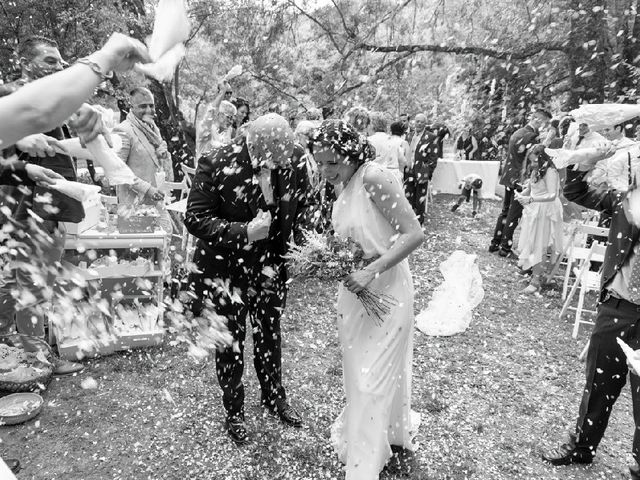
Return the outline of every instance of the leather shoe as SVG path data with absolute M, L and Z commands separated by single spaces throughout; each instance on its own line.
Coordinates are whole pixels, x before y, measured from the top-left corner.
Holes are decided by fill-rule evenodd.
M 514 252 L 510 250 L 506 250 L 501 248 L 498 253 L 500 257 L 509 258 L 518 259 L 518 256 Z
M 501 249 L 500 248 L 499 246 L 491 244 L 488 249 L 489 252 L 492 253 L 496 252 Z
M 247 431 L 245 427 L 244 421 L 237 419 L 226 419 L 225 426 L 229 435 L 236 445 L 245 445 L 248 441 L 248 435 Z
M 9 469 L 14 473 L 18 473 L 21 469 L 21 465 L 19 459 L 9 458 L 7 459 L 3 459 L 3 460 Z
M 629 466 L 629 468 L 630 476 L 631 480 L 640 480 L 640 466 L 638 463 L 634 463 L 634 464 Z
M 53 375 L 60 376 L 67 375 L 79 372 L 83 370 L 84 366 L 79 363 L 66 361 L 59 358 L 54 358 L 53 365 Z
M 302 426 L 302 420 L 298 412 L 291 406 L 286 402 L 277 402 L 275 406 L 273 406 L 267 403 L 265 405 L 268 411 L 273 415 L 278 416 L 282 423 L 293 427 L 298 428 Z
M 569 442 L 562 444 L 557 448 L 542 455 L 543 459 L 555 466 L 568 465 L 576 463 L 577 464 L 591 464 L 593 460 L 593 455 L 591 452 L 578 449 L 575 444 L 575 437 L 571 435 Z

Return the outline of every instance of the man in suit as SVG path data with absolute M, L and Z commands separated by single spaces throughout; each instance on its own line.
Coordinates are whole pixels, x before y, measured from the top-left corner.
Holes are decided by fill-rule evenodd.
M 11 237 L 22 245 L 10 259 L 16 267 L 7 275 L 0 279 L 0 333 L 7 333 L 14 325 L 19 333 L 45 338 L 45 315 L 42 309 L 50 295 L 49 287 L 55 283 L 64 249 L 65 235 L 58 223 L 68 221 L 77 221 L 77 216 L 85 214 L 79 202 L 37 183 L 27 190 L 2 187 L 0 202 L 11 209 L 11 218 L 0 215 L 0 223 L 13 223 L 16 227 Z M 76 181 L 76 168 L 74 159 L 63 153 L 64 149 L 58 141 L 71 136 L 67 125 L 61 125 L 43 134 L 31 135 L 20 140 L 13 146 L 3 151 L 2 157 L 15 157 L 29 165 L 43 166 L 68 180 Z M 65 64 L 55 41 L 38 35 L 22 40 L 16 52 L 21 65 L 21 77 L 14 82 L 0 86 L 0 97 L 12 94 L 29 83 L 62 70 Z M 82 365 L 56 359 L 54 373 L 59 374 L 75 373 L 83 369 Z M 78 113 L 78 121 L 85 122 L 88 117 L 98 114 L 85 104 Z M 35 261 L 41 270 L 38 275 L 20 266 L 26 263 L 33 266 Z M 29 211 L 36 213 L 43 221 L 35 220 Z M 22 290 L 19 300 L 15 294 L 17 290 Z
M 172 161 L 166 143 L 162 138 L 159 130 L 155 123 L 155 102 L 152 92 L 146 88 L 136 87 L 130 93 L 130 110 L 126 119 L 114 128 L 113 132 L 119 135 L 122 140 L 122 145 L 117 155 L 130 167 L 136 177 L 135 183 L 131 185 L 121 185 L 117 187 L 118 203 L 131 205 L 138 202 L 157 205 L 161 214 L 160 222 L 162 229 L 169 233 L 173 231 L 170 217 L 167 211 L 162 209 L 158 203 L 164 199 L 164 195 L 157 189 L 156 174 L 164 174 L 166 181 L 173 181 Z
M 410 146 L 410 157 L 412 161 L 412 165 L 405 169 L 404 184 L 406 196 L 408 199 L 421 224 L 424 222 L 424 215 L 429 182 L 437 165 L 438 157 L 438 153 L 437 136 L 428 130 L 427 125 L 427 120 L 425 114 L 417 114 L 415 117 L 415 132 L 407 140 Z
M 502 209 L 497 220 L 493 238 L 489 248 L 490 253 L 499 251 L 499 255 L 503 257 L 512 256 L 513 234 L 522 215 L 523 207 L 518 201 L 513 202 L 514 192 L 522 190 L 522 172 L 527 150 L 533 145 L 537 143 L 540 129 L 546 127 L 552 118 L 549 112 L 540 109 L 532 112 L 528 124 L 514 132 L 509 141 L 508 156 L 499 183 L 505 187 L 505 192 Z
M 227 431 L 237 444 L 244 444 L 248 438 L 244 422 L 243 353 L 247 315 L 251 322 L 254 345 L 254 363 L 260 384 L 262 405 L 286 424 L 298 427 L 302 424 L 299 414 L 288 404 L 281 378 L 281 342 L 280 317 L 285 306 L 287 274 L 283 258 L 292 237 L 300 241 L 302 228 L 312 229 L 311 194 L 302 148 L 295 144 L 295 137 L 285 118 L 272 112 L 259 118 L 249 124 L 247 136 L 216 150 L 200 159 L 188 200 L 185 224 L 190 233 L 199 238 L 194 261 L 201 273 L 193 275 L 191 281 L 195 299 L 192 309 L 196 316 L 219 315 L 226 317 L 228 327 L 234 338 L 234 345 L 216 353 L 216 372 L 223 394 Z
M 606 252 L 601 274 L 601 287 L 598 309 L 586 359 L 586 382 L 581 401 L 575 432 L 570 435 L 569 441 L 553 451 L 546 453 L 543 458 L 554 465 L 567 465 L 573 463 L 591 463 L 607 426 L 612 409 L 626 381 L 628 369 L 623 352 L 617 343 L 617 338 L 621 338 L 634 350 L 640 348 L 640 246 L 638 242 L 640 230 L 631 220 L 629 201 L 626 193 L 614 190 L 597 189 L 586 183 L 585 178 L 593 166 L 581 164 L 576 171 L 567 168 L 567 178 L 564 190 L 565 197 L 581 206 L 607 213 L 612 217 Z M 632 453 L 635 461 L 630 468 L 632 480 L 640 480 L 640 377 L 634 372 L 630 377 L 635 428 Z

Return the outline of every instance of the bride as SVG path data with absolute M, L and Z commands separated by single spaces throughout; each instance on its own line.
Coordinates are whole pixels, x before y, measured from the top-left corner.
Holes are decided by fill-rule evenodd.
M 332 428 L 331 439 L 340 459 L 346 466 L 346 480 L 375 480 L 392 455 L 392 450 L 413 449 L 412 435 L 418 424 L 411 419 L 411 367 L 413 354 L 414 302 L 413 283 L 406 257 L 423 242 L 423 233 L 398 179 L 388 170 L 370 161 L 375 155 L 373 148 L 345 121 L 325 120 L 312 136 L 309 146 L 322 174 L 331 184 L 344 187 L 333 207 L 332 222 L 337 236 L 353 238 L 363 248 L 365 258 L 376 259 L 364 269 L 352 272 L 340 286 L 337 305 L 339 337 L 342 345 L 346 406 Z M 398 301 L 381 323 L 368 315 L 356 294 L 366 288 L 392 296 Z

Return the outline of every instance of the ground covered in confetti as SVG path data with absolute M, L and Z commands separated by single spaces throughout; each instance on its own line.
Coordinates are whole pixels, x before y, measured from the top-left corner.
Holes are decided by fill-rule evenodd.
M 305 424 L 301 430 L 287 428 L 260 409 L 258 387 L 248 347 L 246 417 L 252 443 L 240 448 L 232 445 L 222 427 L 223 413 L 213 363 L 196 363 L 179 347 L 167 346 L 87 361 L 85 372 L 78 376 L 54 380 L 45 395 L 46 407 L 37 419 L 18 427 L 0 427 L 1 455 L 20 458 L 24 466 L 19 479 L 256 479 L 342 479 L 344 474 L 329 444 L 329 427 L 343 405 L 340 352 L 334 320 L 335 285 L 295 282 L 292 287 L 283 327 L 284 377 L 292 404 L 303 413 Z M 437 267 L 455 248 L 478 253 L 486 294 L 467 333 L 448 338 L 429 338 L 416 330 L 413 392 L 415 409 L 423 414 L 411 479 L 619 479 L 625 476 L 633 430 L 629 393 L 626 389 L 613 412 L 611 424 L 593 466 L 551 468 L 540 460 L 540 450 L 555 445 L 574 423 L 583 382 L 583 367 L 577 357 L 588 335 L 583 328 L 578 341 L 571 339 L 571 322 L 558 319 L 560 295 L 554 290 L 530 298 L 519 294 L 525 282 L 514 263 L 486 252 L 499 204 L 491 201 L 480 218 L 472 219 L 466 206 L 455 214 L 448 212 L 452 197 L 440 195 L 430 209 L 426 242 L 411 259 L 416 287 L 416 312 L 425 307 L 434 288 L 443 280 Z M 98 388 L 87 388 L 86 378 L 94 378 Z M 385 473 L 382 478 L 397 478 Z

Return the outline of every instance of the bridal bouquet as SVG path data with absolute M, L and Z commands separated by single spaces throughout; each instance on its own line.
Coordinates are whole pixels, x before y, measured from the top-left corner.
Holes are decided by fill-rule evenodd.
M 352 239 L 333 236 L 328 237 L 313 231 L 303 231 L 304 241 L 303 245 L 290 244 L 289 253 L 285 256 L 290 273 L 294 276 L 300 276 L 320 279 L 341 281 L 352 272 L 363 268 L 375 259 L 363 259 L 364 254 L 360 245 Z M 383 322 L 384 316 L 388 315 L 393 307 L 399 305 L 395 297 L 366 288 L 356 294 L 366 311 L 379 325 Z

